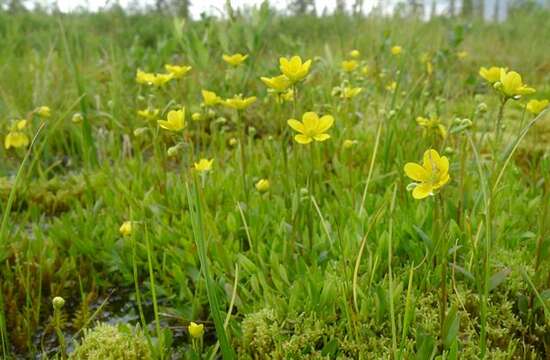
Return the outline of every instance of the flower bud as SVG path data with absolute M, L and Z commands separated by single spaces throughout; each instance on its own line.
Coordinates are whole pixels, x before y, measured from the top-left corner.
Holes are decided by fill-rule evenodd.
M 229 139 L 229 145 L 232 146 L 236 146 L 238 144 L 238 140 L 236 138 L 233 138 Z
M 270 183 L 269 180 L 265 179 L 260 179 L 255 185 L 256 189 L 260 192 L 264 192 L 268 191 L 270 187 Z
M 120 226 L 119 231 L 123 236 L 127 236 L 131 235 L 132 231 L 132 222 L 130 221 L 126 221 Z
M 174 157 L 178 154 L 179 148 L 179 146 L 177 145 L 173 146 L 172 146 L 167 149 L 167 155 L 170 157 Z
M 446 146 L 448 147 L 445 147 L 444 151 L 443 151 L 445 155 L 452 155 L 456 152 L 455 151 L 452 147 Z
M 343 148 L 345 149 L 349 149 L 358 142 L 356 140 L 346 139 L 343 142 Z
M 204 332 L 204 325 L 202 324 L 196 324 L 195 322 L 191 322 L 188 327 L 188 331 L 190 335 L 194 338 L 200 338 L 203 336 Z
M 350 51 L 349 56 L 355 59 L 356 59 L 360 57 L 360 52 L 358 50 L 354 49 L 355 50 Z
M 83 121 L 83 117 L 82 114 L 77 112 L 78 113 L 73 114 L 71 121 L 76 124 L 81 123 Z
M 487 110 L 488 108 L 486 103 L 482 102 L 478 104 L 477 109 L 480 113 L 484 113 L 488 111 Z
M 460 125 L 464 127 L 468 127 L 472 126 L 473 123 L 472 122 L 470 119 L 464 118 L 466 119 L 462 119 Z
M 192 117 L 191 115 L 193 121 L 201 121 L 202 119 L 202 114 L 198 112 L 196 112 L 192 114 Z
M 141 128 L 136 128 L 133 133 L 135 135 L 133 136 L 139 137 L 145 134 L 148 130 L 148 128 L 146 127 L 139 127 Z
M 484 98 L 485 97 L 481 94 L 477 94 L 474 96 L 474 100 L 477 102 L 483 102 Z
M 62 297 L 58 296 L 57 296 L 53 298 L 52 303 L 53 306 L 55 310 L 59 310 L 65 305 L 65 301 Z

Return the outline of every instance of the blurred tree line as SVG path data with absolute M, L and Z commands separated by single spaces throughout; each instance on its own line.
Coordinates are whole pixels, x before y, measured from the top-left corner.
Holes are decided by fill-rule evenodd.
M 521 10 L 532 10 L 543 7 L 550 7 L 550 0 L 403 0 L 399 2 L 393 2 L 393 11 L 409 15 L 419 15 L 428 14 L 429 18 L 439 15 L 469 17 L 477 17 L 481 19 L 492 19 L 498 21 L 510 11 Z M 188 19 L 191 15 L 190 10 L 193 1 L 199 2 L 203 0 L 155 0 L 153 9 L 160 13 L 175 15 Z M 291 14 L 298 15 L 318 15 L 315 0 L 285 0 L 288 4 L 288 9 Z M 33 4 L 32 9 L 43 9 L 43 1 L 21 0 L 0 0 L 0 11 L 19 12 L 28 10 L 26 5 Z M 364 15 L 365 0 L 336 0 L 335 13 L 340 14 L 349 13 L 356 16 Z M 225 9 L 230 18 L 234 18 L 235 10 L 234 5 L 239 5 L 239 0 L 220 0 L 220 4 L 225 1 Z M 386 0 L 376 0 L 377 3 L 372 12 L 381 12 L 388 7 L 390 2 Z M 130 6 L 131 9 L 138 9 L 142 7 L 139 0 L 133 0 Z M 107 2 L 105 8 L 118 6 L 117 1 Z M 264 0 L 268 3 L 282 0 Z M 55 10 L 55 0 L 52 0 L 53 7 Z M 320 14 L 325 15 L 324 11 Z

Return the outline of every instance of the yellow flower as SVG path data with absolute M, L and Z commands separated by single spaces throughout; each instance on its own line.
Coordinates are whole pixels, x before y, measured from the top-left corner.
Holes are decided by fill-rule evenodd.
M 341 64 L 341 68 L 346 72 L 352 72 L 357 69 L 357 68 L 359 65 L 357 61 L 355 60 L 343 60 Z
M 344 149 L 349 149 L 355 145 L 356 143 L 357 145 L 357 140 L 345 139 L 342 145 Z
M 540 114 L 543 111 L 547 108 L 550 102 L 548 99 L 539 100 L 533 99 L 528 102 L 526 107 L 527 111 L 528 111 L 536 115 Z
M 535 92 L 535 89 L 528 87 L 525 83 L 524 85 L 520 74 L 514 71 L 507 72 L 507 71 L 501 68 L 500 77 L 500 82 L 502 85 L 501 90 L 507 97 L 511 97 L 531 94 Z
M 38 115 L 44 118 L 48 118 L 51 117 L 51 109 L 47 106 L 39 106 L 35 111 Z
M 359 94 L 362 90 L 362 88 L 360 87 L 354 87 L 356 88 L 349 87 L 345 87 L 344 89 L 343 87 L 341 94 L 341 98 L 348 99 L 350 99 L 354 97 Z
M 358 50 L 354 49 L 355 50 L 350 51 L 349 56 L 352 58 L 356 59 L 360 57 L 360 52 Z
M 157 117 L 159 113 L 159 109 L 155 109 L 147 108 L 146 109 L 140 110 L 137 111 L 137 115 L 144 118 L 148 120 L 153 120 Z
M 152 73 L 148 73 L 138 69 L 136 73 L 136 82 L 139 84 L 151 84 L 153 81 L 155 77 L 156 76 Z
M 174 79 L 174 75 L 171 73 L 166 74 L 158 73 L 153 76 L 153 77 L 150 83 L 151 84 L 160 87 L 164 85 L 173 79 Z
M 203 101 L 204 105 L 209 106 L 213 106 L 218 104 L 222 102 L 222 99 L 214 92 L 206 90 L 202 90 L 201 92 L 203 99 Z
M 505 68 L 497 67 L 494 66 L 489 68 L 481 67 L 479 71 L 479 75 L 487 81 L 491 83 L 494 83 L 500 80 L 500 77 L 501 69 L 507 70 Z
M 210 160 L 203 158 L 198 161 L 194 163 L 194 169 L 197 171 L 202 173 L 210 171 L 212 168 L 212 166 L 214 159 L 210 159 Z
M 190 335 L 194 338 L 200 338 L 203 336 L 204 332 L 204 325 L 202 324 L 196 324 L 195 322 L 191 322 L 188 327 L 188 331 Z
M 324 141 L 330 138 L 330 135 L 325 132 L 334 124 L 334 118 L 330 115 L 325 115 L 321 118 L 314 112 L 305 112 L 302 117 L 302 122 L 294 119 L 289 119 L 288 124 L 291 128 L 300 133 L 295 136 L 295 141 L 301 144 L 308 144 L 314 140 L 319 142 Z
M 412 194 L 415 199 L 422 199 L 434 194 L 434 192 L 444 186 L 450 179 L 448 171 L 449 169 L 449 163 L 448 158 L 444 156 L 440 156 L 436 150 L 430 149 L 424 153 L 422 165 L 410 162 L 404 166 L 404 170 L 407 176 L 415 181 L 415 186 Z
M 132 222 L 130 221 L 126 221 L 120 226 L 119 230 L 120 234 L 124 236 L 130 236 L 132 232 L 133 226 Z
M 183 66 L 166 64 L 165 67 L 166 71 L 168 71 L 168 73 L 172 74 L 174 78 L 178 79 L 181 78 L 187 74 L 192 68 L 191 66 Z
M 226 99 L 223 103 L 226 107 L 233 108 L 233 109 L 242 110 L 248 107 L 256 101 L 256 97 L 252 96 L 253 97 L 242 98 L 242 95 L 236 95 L 232 98 Z
M 402 52 L 402 47 L 397 45 L 396 45 L 392 47 L 391 50 L 392 55 L 396 56 L 401 54 Z
M 361 71 L 364 76 L 367 76 L 368 75 L 370 70 L 368 65 L 366 65 L 362 67 Z
M 397 85 L 396 81 L 392 81 L 392 82 L 386 85 L 386 90 L 391 91 L 389 92 L 394 92 L 396 90 L 397 86 Z
M 255 184 L 255 188 L 260 192 L 264 192 L 268 191 L 270 187 L 270 183 L 269 180 L 265 179 L 261 179 Z
M 157 121 L 160 127 L 167 130 L 174 131 L 180 131 L 184 129 L 186 125 L 185 120 L 185 108 L 182 108 L 182 110 L 172 110 L 168 112 L 167 116 L 167 120 L 159 120 Z
M 303 62 L 300 56 L 294 56 L 290 59 L 283 57 L 279 58 L 280 68 L 281 72 L 293 83 L 300 81 L 305 78 L 308 74 L 310 69 L 311 63 L 311 59 Z
M 11 128 L 12 128 L 12 131 L 19 130 L 23 130 L 28 125 L 28 121 L 24 119 L 20 120 L 19 120 L 14 123 Z
M 267 77 L 261 77 L 261 81 L 268 87 L 276 91 L 281 92 L 282 92 L 288 89 L 291 85 L 292 84 L 288 77 L 284 75 L 280 75 L 278 76 L 269 78 Z
M 443 125 L 438 117 L 434 115 L 433 114 L 430 118 L 420 117 L 420 116 L 416 118 L 417 123 L 428 130 L 436 130 L 444 140 L 447 136 L 447 130 L 445 126 Z
M 458 53 L 457 51 L 457 56 L 459 60 L 463 60 L 467 58 L 469 55 L 467 51 L 459 51 Z
M 18 148 L 23 147 L 27 147 L 29 144 L 29 140 L 28 136 L 24 133 L 19 131 L 11 131 L 6 135 L 4 145 L 5 149 L 10 149 L 11 147 Z
M 233 66 L 238 66 L 245 61 L 248 57 L 248 55 L 243 55 L 239 53 L 235 53 L 237 54 L 230 55 L 224 54 L 222 57 L 224 61 Z
M 537 100 L 533 99 L 528 102 L 526 108 L 529 112 L 535 115 L 537 115 L 547 108 L 549 104 L 549 100 L 546 99 L 542 100 Z

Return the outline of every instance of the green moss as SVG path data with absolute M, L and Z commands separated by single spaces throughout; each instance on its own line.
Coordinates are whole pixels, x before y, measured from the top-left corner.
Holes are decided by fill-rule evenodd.
M 80 344 L 77 345 L 74 352 L 70 354 L 69 359 L 76 360 L 144 360 L 153 359 L 145 337 L 139 328 L 131 328 L 121 325 L 117 326 L 101 323 L 90 330 L 85 330 L 84 336 Z

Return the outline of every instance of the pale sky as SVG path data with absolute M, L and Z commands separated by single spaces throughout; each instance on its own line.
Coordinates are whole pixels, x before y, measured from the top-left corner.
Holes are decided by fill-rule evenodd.
M 35 0 L 30 2 L 37 2 L 45 6 L 56 4 L 61 11 L 65 12 L 69 12 L 83 6 L 93 11 L 100 9 L 106 5 L 109 6 L 118 2 L 123 8 L 133 3 L 138 3 L 141 5 L 153 5 L 156 0 L 62 0 Z M 191 13 L 194 18 L 204 12 L 211 14 L 219 14 L 220 10 L 224 10 L 225 0 L 191 0 Z M 336 7 L 336 0 L 315 0 L 316 8 L 320 14 L 325 8 L 330 12 Z M 232 6 L 237 7 L 259 5 L 264 1 L 260 0 L 231 0 Z M 270 0 L 270 4 L 278 9 L 283 10 L 287 7 L 290 0 Z M 364 10 L 368 11 L 376 4 L 381 1 L 375 0 L 364 0 Z M 349 9 L 356 0 L 345 0 Z M 400 0 L 386 0 L 385 3 L 398 3 Z

